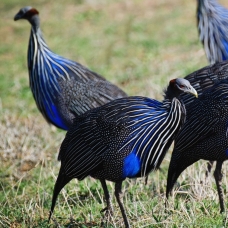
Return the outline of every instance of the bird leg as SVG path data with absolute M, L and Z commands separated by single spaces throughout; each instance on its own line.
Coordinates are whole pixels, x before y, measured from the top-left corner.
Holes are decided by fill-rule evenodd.
M 103 213 L 105 210 L 105 215 L 107 218 L 110 214 L 112 217 L 113 213 L 113 207 L 111 202 L 111 198 L 105 181 L 106 180 L 100 179 L 100 183 L 101 182 L 105 197 L 107 205 L 107 206 L 99 212 Z
M 148 181 L 148 174 L 145 178 L 145 185 L 147 185 Z
M 220 211 L 221 213 L 225 211 L 224 202 L 223 191 L 221 183 L 222 185 L 222 178 L 223 176 L 221 171 L 223 162 L 219 161 L 217 161 L 216 167 L 214 172 L 214 176 L 216 183 L 218 193 L 219 197 L 220 207 Z
M 125 226 L 126 228 L 130 228 L 130 224 L 129 224 L 125 210 L 123 204 L 122 200 L 123 196 L 121 189 L 122 189 L 122 181 L 120 182 L 116 182 L 115 187 L 115 195 L 119 206 L 121 210 L 122 215 L 124 220 Z
M 207 164 L 207 170 L 205 174 L 206 176 L 206 180 L 208 176 L 208 175 L 211 171 L 214 161 L 208 161 Z

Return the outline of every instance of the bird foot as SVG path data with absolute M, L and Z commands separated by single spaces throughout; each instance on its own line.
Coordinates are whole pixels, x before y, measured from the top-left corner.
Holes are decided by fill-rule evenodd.
M 101 227 L 105 227 L 105 225 L 108 221 L 110 218 L 111 217 L 113 216 L 113 208 L 111 207 L 106 207 L 100 211 L 101 214 L 104 213 L 103 217 L 102 215 Z
M 107 217 L 111 215 L 112 217 L 113 215 L 113 208 L 111 207 L 106 207 L 99 212 L 101 213 L 105 212 L 105 217 Z

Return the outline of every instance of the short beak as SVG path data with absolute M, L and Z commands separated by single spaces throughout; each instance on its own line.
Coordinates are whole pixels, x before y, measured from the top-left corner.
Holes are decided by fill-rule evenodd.
M 16 21 L 22 18 L 20 13 L 17 13 L 14 18 L 14 21 Z
M 193 95 L 197 98 L 198 98 L 198 94 L 196 90 L 195 90 L 192 86 L 190 91 L 189 89 L 189 93 Z

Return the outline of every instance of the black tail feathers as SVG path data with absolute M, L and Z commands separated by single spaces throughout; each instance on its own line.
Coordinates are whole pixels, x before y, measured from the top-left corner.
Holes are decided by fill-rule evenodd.
M 51 209 L 49 215 L 48 223 L 49 222 L 50 222 L 51 217 L 53 213 L 56 202 L 58 195 L 62 189 L 72 178 L 67 177 L 63 172 L 61 168 L 60 169 L 59 174 L 56 181 L 53 193 Z

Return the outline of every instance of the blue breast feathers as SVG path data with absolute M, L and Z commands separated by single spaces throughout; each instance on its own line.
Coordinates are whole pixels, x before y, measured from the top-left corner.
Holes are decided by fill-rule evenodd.
M 223 51 L 222 56 L 222 57 L 224 61 L 228 59 L 227 52 L 228 54 L 228 41 L 224 40 L 222 40 L 223 45 L 225 50 Z
M 124 178 L 129 177 L 133 177 L 137 175 L 140 170 L 141 165 L 140 162 L 139 158 L 138 158 L 134 152 L 130 153 L 124 160 L 123 171 L 123 176 Z
M 46 113 L 51 122 L 55 124 L 56 126 L 65 130 L 69 130 L 67 126 L 64 123 L 56 107 L 52 104 L 48 105 L 46 101 L 45 104 Z

